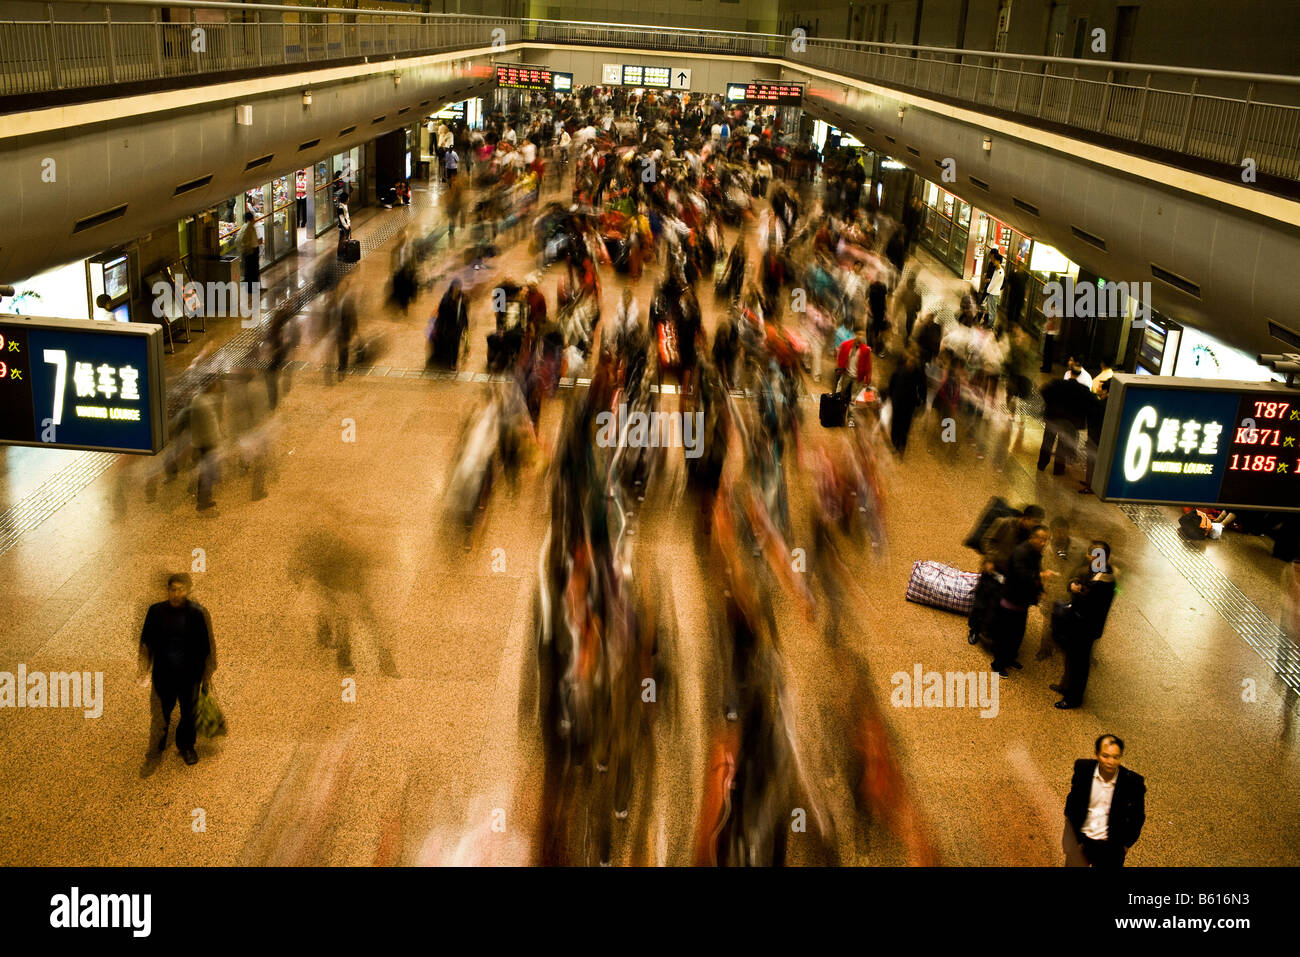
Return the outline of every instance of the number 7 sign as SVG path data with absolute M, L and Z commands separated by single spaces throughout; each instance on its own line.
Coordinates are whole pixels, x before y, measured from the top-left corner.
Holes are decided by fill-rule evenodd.
M 48 364 L 55 365 L 56 369 L 53 409 L 53 425 L 61 425 L 67 374 L 67 350 L 44 349 L 43 354 L 44 361 Z

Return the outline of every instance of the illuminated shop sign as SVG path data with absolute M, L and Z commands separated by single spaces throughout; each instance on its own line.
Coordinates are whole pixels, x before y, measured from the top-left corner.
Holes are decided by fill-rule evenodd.
M 83 320 L 17 318 L 0 321 L 0 444 L 145 453 L 159 452 L 166 440 L 161 326 L 149 324 L 112 324 Z
M 727 83 L 726 102 L 755 105 L 801 106 L 805 88 L 801 83 L 755 81 L 750 83 Z
M 1300 391 L 1275 384 L 1115 374 L 1112 380 L 1095 475 L 1102 485 L 1095 491 L 1105 501 L 1198 505 L 1300 511 Z

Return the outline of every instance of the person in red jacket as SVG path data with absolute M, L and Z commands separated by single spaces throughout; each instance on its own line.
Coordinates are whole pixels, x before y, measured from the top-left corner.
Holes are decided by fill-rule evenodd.
M 872 351 L 866 343 L 866 330 L 864 326 L 857 326 L 854 339 L 845 341 L 839 348 L 837 356 L 837 390 L 845 393 L 851 398 L 856 383 L 864 388 L 870 383 L 872 359 Z

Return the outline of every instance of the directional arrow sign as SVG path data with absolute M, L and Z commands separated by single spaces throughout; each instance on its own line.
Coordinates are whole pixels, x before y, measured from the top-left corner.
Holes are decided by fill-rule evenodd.
M 670 83 L 671 89 L 680 90 L 689 90 L 691 86 L 692 69 L 674 68 L 671 75 L 671 79 Z

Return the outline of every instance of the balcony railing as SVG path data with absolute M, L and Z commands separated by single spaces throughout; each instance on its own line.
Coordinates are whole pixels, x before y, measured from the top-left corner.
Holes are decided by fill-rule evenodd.
M 1300 77 L 1007 54 L 928 47 L 654 26 L 391 12 L 174 0 L 164 5 L 145 0 L 118 0 L 92 8 L 102 10 L 102 20 L 0 21 L 0 95 L 9 96 L 190 76 L 254 69 L 272 72 L 335 61 L 420 55 L 533 42 L 554 45 L 607 46 L 665 53 L 685 52 L 775 60 L 890 87 L 937 95 L 977 110 L 994 108 L 1031 125 L 1043 122 L 1235 166 L 1252 159 L 1257 172 L 1300 181 Z M 163 22 L 186 8 L 204 13 L 193 22 Z

